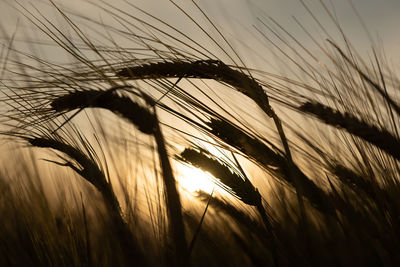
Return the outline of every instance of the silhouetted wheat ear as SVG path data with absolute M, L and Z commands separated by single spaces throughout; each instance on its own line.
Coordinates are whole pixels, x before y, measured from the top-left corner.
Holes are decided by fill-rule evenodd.
M 249 180 L 235 172 L 230 168 L 222 163 L 212 155 L 208 153 L 198 151 L 190 148 L 187 148 L 181 153 L 179 158 L 185 162 L 190 164 L 204 171 L 208 172 L 218 179 L 218 184 L 225 190 L 245 203 L 249 205 L 257 206 L 261 201 L 261 196 L 258 191 L 254 187 Z
M 164 138 L 162 134 L 154 108 L 154 113 L 151 113 L 146 109 L 133 102 L 130 98 L 118 95 L 115 91 L 86 91 L 74 92 L 58 98 L 54 100 L 51 104 L 55 111 L 60 112 L 66 110 L 70 110 L 78 108 L 103 108 L 109 110 L 118 115 L 128 120 L 136 126 L 144 133 L 153 135 L 156 141 L 164 182 L 166 195 L 166 201 L 171 230 L 172 234 L 172 238 L 175 244 L 175 265 L 180 266 L 187 266 L 188 262 L 188 253 L 182 216 L 181 211 L 181 205 L 179 195 L 175 183 L 175 179 L 173 175 L 166 148 Z M 152 101 L 149 96 L 144 96 L 147 101 Z
M 137 243 L 136 239 L 133 235 L 128 226 L 122 217 L 119 202 L 111 186 L 107 181 L 106 176 L 96 163 L 92 160 L 79 149 L 71 145 L 67 144 L 55 139 L 40 137 L 22 137 L 34 147 L 49 148 L 56 150 L 65 154 L 72 160 L 79 164 L 79 167 L 70 162 L 65 163 L 64 165 L 69 167 L 79 174 L 83 178 L 95 186 L 97 190 L 101 193 L 112 220 L 115 224 L 115 232 L 123 247 L 123 253 L 127 264 L 131 264 L 132 261 L 136 262 L 141 266 L 147 266 L 147 261 Z
M 332 108 L 319 103 L 306 102 L 298 108 L 300 110 L 306 113 L 313 115 L 325 123 L 334 127 L 345 130 L 349 133 L 361 138 L 381 149 L 398 160 L 400 160 L 400 140 L 384 129 L 380 129 L 377 127 L 359 119 L 347 112 L 343 114 L 340 112 Z
M 54 139 L 39 137 L 33 138 L 24 138 L 33 146 L 43 148 L 50 148 L 61 152 L 65 154 L 70 158 L 79 164 L 79 166 L 75 166 L 71 163 L 66 165 L 74 170 L 86 180 L 96 187 L 103 195 L 106 201 L 115 212 L 120 210 L 118 202 L 116 198 L 112 192 L 110 192 L 111 189 L 108 183 L 104 174 L 100 169 L 95 162 L 94 162 L 84 153 L 80 150 L 71 145 L 62 142 Z
M 293 163 L 289 163 L 286 157 L 274 151 L 262 142 L 248 135 L 233 125 L 226 121 L 214 119 L 212 118 L 208 125 L 212 129 L 209 131 L 226 143 L 239 150 L 259 164 L 262 167 L 273 174 L 277 178 L 294 187 L 294 183 L 292 175 L 296 175 L 297 179 L 301 184 L 304 196 L 307 198 L 314 207 L 323 212 L 330 214 L 334 214 L 334 209 L 329 201 L 329 196 L 310 179 Z
M 211 79 L 225 83 L 230 85 L 240 92 L 248 96 L 254 101 L 271 117 L 272 111 L 269 105 L 268 97 L 261 86 L 251 77 L 240 71 L 234 69 L 225 64 L 221 61 L 217 60 L 198 60 L 200 61 L 186 62 L 182 61 L 153 63 L 125 68 L 120 70 L 116 75 L 130 79 L 149 79 L 172 78 L 188 78 Z
M 91 90 L 89 91 L 76 91 L 54 99 L 51 103 L 51 107 L 57 112 L 68 111 L 76 109 L 90 108 L 103 108 L 123 117 L 132 123 L 141 131 L 146 134 L 153 134 L 156 120 L 153 114 L 145 108 L 134 102 L 128 97 L 119 95 L 114 91 L 103 91 Z

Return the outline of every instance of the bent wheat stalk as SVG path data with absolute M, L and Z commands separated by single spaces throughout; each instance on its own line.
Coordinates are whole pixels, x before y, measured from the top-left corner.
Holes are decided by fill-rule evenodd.
M 149 79 L 172 78 L 192 78 L 211 79 L 225 83 L 230 85 L 240 92 L 246 95 L 252 99 L 271 117 L 270 108 L 267 94 L 265 93 L 263 89 L 254 79 L 243 73 L 230 67 L 219 60 L 197 60 L 199 61 L 187 62 L 182 61 L 172 62 L 167 62 L 153 63 L 125 68 L 120 70 L 116 75 L 129 79 Z
M 116 91 L 94 91 L 77 91 L 55 99 L 51 105 L 56 112 L 67 111 L 79 108 L 104 108 L 127 120 L 137 127 L 141 131 L 146 134 L 152 134 L 156 140 L 158 153 L 160 161 L 165 189 L 167 209 L 172 237 L 175 248 L 175 265 L 180 266 L 186 266 L 189 264 L 187 243 L 186 243 L 181 204 L 174 177 L 167 152 L 164 139 L 159 124 L 154 103 L 150 97 L 144 94 L 143 97 L 147 103 L 153 106 L 153 114 L 145 108 L 134 102 L 128 97 L 118 95 Z
M 260 84 L 253 78 L 240 71 L 234 69 L 218 60 L 197 60 L 199 61 L 187 62 L 182 61 L 154 63 L 124 68 L 117 72 L 117 75 L 129 79 L 148 79 L 171 78 L 194 78 L 213 79 L 230 85 L 240 92 L 244 94 L 254 101 L 267 115 L 273 119 L 282 143 L 289 168 L 289 175 L 292 176 L 293 183 L 302 212 L 303 212 L 302 188 L 302 184 L 294 169 L 295 164 L 293 162 L 288 142 L 282 126 L 281 121 L 270 105 L 267 95 Z
M 92 159 L 79 149 L 71 145 L 64 143 L 62 139 L 58 140 L 56 138 L 38 137 L 21 137 L 35 147 L 54 149 L 68 156 L 74 163 L 67 160 L 65 164 L 57 163 L 57 164 L 69 167 L 90 183 L 101 193 L 112 220 L 116 228 L 116 234 L 121 243 L 123 249 L 123 253 L 127 265 L 133 262 L 138 262 L 140 266 L 147 266 L 148 263 L 138 245 L 136 239 L 133 235 L 128 226 L 122 217 L 119 203 L 111 186 L 108 182 L 104 173 Z
M 296 188 L 294 177 L 297 177 L 297 184 L 301 183 L 302 193 L 310 202 L 313 206 L 322 212 L 327 214 L 334 215 L 335 211 L 333 205 L 329 200 L 329 196 L 302 172 L 294 163 L 290 163 L 286 157 L 280 153 L 274 151 L 262 142 L 248 135 L 227 121 L 214 119 L 212 118 L 208 125 L 210 128 L 212 133 L 226 143 L 240 151 L 256 162 L 263 168 L 273 174 L 274 176 Z

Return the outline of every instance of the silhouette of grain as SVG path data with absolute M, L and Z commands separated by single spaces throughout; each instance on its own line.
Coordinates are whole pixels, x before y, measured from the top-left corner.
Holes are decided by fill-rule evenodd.
M 195 167 L 199 168 L 204 171 L 207 171 L 220 181 L 226 190 L 233 195 L 245 203 L 249 205 L 256 206 L 261 202 L 261 196 L 248 179 L 244 177 L 242 177 L 237 173 L 233 172 L 230 168 L 222 163 L 216 158 L 210 154 L 192 149 L 187 147 L 183 152 L 181 152 L 179 158 L 185 162 L 190 164 Z
M 96 91 L 77 91 L 58 97 L 51 102 L 51 107 L 57 112 L 68 111 L 76 109 L 91 108 L 101 108 L 106 109 L 128 120 L 140 130 L 144 133 L 149 134 L 153 133 L 156 121 L 153 114 L 152 114 L 145 108 L 136 103 L 126 96 L 120 96 L 114 91 Z
M 316 117 L 325 123 L 334 127 L 345 130 L 349 133 L 361 138 L 381 149 L 398 160 L 400 160 L 400 140 L 384 129 L 381 129 L 364 121 L 357 118 L 351 114 L 346 112 L 344 114 L 332 108 L 319 103 L 306 102 L 301 107 L 300 105 L 299 110 L 312 115 Z

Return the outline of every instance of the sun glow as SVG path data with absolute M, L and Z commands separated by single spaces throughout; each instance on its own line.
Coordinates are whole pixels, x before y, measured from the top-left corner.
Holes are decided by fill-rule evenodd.
M 193 193 L 200 190 L 209 193 L 211 193 L 214 187 L 216 186 L 211 179 L 209 174 L 197 168 L 180 164 L 177 165 L 178 176 L 177 176 L 179 184 L 183 189 L 191 193 Z

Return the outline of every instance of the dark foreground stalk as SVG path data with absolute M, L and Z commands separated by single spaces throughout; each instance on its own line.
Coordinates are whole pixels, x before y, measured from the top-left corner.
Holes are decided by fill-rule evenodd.
M 154 135 L 157 145 L 157 149 L 161 165 L 166 195 L 167 211 L 168 212 L 169 224 L 174 242 L 175 248 L 175 266 L 189 266 L 189 262 L 187 242 L 186 241 L 183 221 L 181 204 L 174 177 L 169 159 L 166 148 L 164 139 L 158 121 L 155 125 L 153 136 Z M 156 112 L 154 107 L 154 116 L 156 116 Z
M 188 266 L 189 263 L 188 250 L 186 241 L 179 194 L 177 190 L 171 166 L 165 145 L 165 142 L 159 124 L 156 113 L 155 104 L 151 97 L 143 93 L 142 96 L 148 104 L 153 107 L 154 112 L 152 113 L 145 108 L 136 103 L 126 96 L 120 95 L 114 90 L 111 89 L 106 91 L 99 91 L 93 90 L 72 92 L 56 99 L 51 103 L 52 108 L 57 112 L 61 112 L 67 110 L 90 108 L 101 108 L 106 109 L 127 120 L 139 129 L 143 134 L 152 134 L 156 140 L 165 188 L 167 208 L 169 223 L 174 244 L 175 266 Z M 126 226 L 120 225 L 121 232 Z
M 285 156 L 287 161 L 289 174 L 292 178 L 294 187 L 296 191 L 296 194 L 300 209 L 300 216 L 303 222 L 305 223 L 306 218 L 303 197 L 303 186 L 295 170 L 295 166 L 292 158 L 288 142 L 282 126 L 281 120 L 280 119 L 274 111 L 273 111 L 271 107 L 269 113 L 272 114 L 272 117 L 279 134 L 281 141 L 285 151 Z
M 162 172 L 165 188 L 168 216 L 172 237 L 174 244 L 175 266 L 188 266 L 189 263 L 188 250 L 186 242 L 181 208 L 182 209 L 178 191 L 176 187 L 164 140 L 156 114 L 155 104 L 152 98 L 143 93 L 142 95 L 145 100 L 154 110 L 153 114 L 133 101 L 128 97 L 119 94 L 114 90 L 111 89 L 107 91 L 98 91 L 94 90 L 71 92 L 52 101 L 51 106 L 57 112 L 62 112 L 68 110 L 90 108 L 101 108 L 106 109 L 127 120 L 139 129 L 143 134 L 152 134 L 156 140 L 158 153 L 160 160 Z M 127 226 L 120 224 L 119 229 L 122 233 Z

